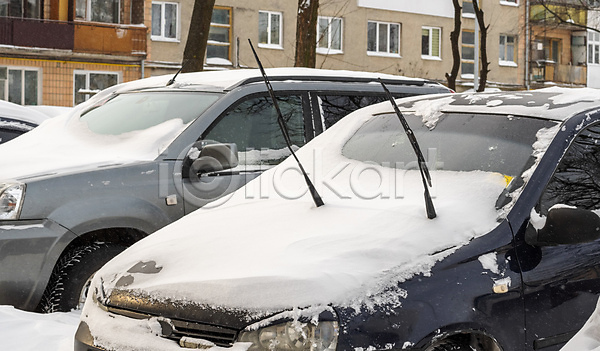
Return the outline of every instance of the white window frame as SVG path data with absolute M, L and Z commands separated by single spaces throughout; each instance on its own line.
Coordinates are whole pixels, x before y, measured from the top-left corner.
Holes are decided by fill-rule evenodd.
M 500 0 L 500 4 L 503 5 L 517 7 L 519 6 L 519 1 L 517 0 Z
M 587 42 L 587 63 L 590 65 L 600 65 L 600 33 L 593 31 L 588 31 Z
M 25 105 L 25 82 L 26 80 L 24 75 L 26 71 L 37 72 L 37 85 L 36 104 L 40 105 L 42 101 L 42 70 L 41 68 L 21 66 L 0 66 L 0 68 L 5 69 L 7 74 L 6 79 L 0 80 L 0 84 L 3 84 L 4 90 L 4 96 L 0 96 L 1 100 L 9 101 L 9 82 L 10 76 L 9 71 L 21 71 L 21 102 L 13 102 L 21 105 Z
M 464 48 L 470 48 L 475 49 L 475 31 L 468 29 L 463 29 L 461 33 L 461 66 L 460 70 L 461 74 L 461 78 L 468 79 L 473 79 L 475 73 L 465 73 L 463 69 L 463 64 L 468 64 L 473 65 L 474 70 L 474 63 L 475 63 L 474 59 L 469 59 L 465 58 Z M 464 43 L 465 37 L 465 32 L 468 32 L 473 35 L 473 43 Z M 474 56 L 477 56 L 474 51 Z
M 151 36 L 151 40 L 155 41 L 178 42 L 180 41 L 180 20 L 181 16 L 180 11 L 181 6 L 177 2 L 163 1 L 152 1 L 152 5 L 160 5 L 161 27 L 161 35 L 152 35 L 152 23 L 150 28 Z M 175 38 L 170 38 L 165 36 L 165 27 L 166 23 L 165 16 L 165 5 L 176 5 L 176 25 L 175 32 L 176 30 Z M 151 16 L 152 14 L 152 8 L 151 10 Z
M 442 28 L 440 27 L 422 26 L 421 29 L 424 30 L 428 30 L 429 32 L 429 43 L 428 54 L 423 54 L 422 53 L 421 58 L 427 60 L 436 60 L 441 61 L 441 57 L 442 53 L 441 54 L 442 34 Z M 436 56 L 432 55 L 433 49 L 433 39 L 432 41 L 433 36 L 432 34 L 434 30 L 439 30 L 438 51 L 439 56 Z
M 92 5 L 93 0 L 80 0 L 86 2 L 86 11 L 85 16 L 84 18 L 78 17 L 77 16 L 77 0 L 75 2 L 75 6 L 76 20 L 91 21 Z M 120 17 L 121 11 L 121 7 L 122 5 L 121 0 L 117 0 L 118 4 L 119 11 L 117 11 L 117 16 L 116 23 L 115 21 L 114 24 L 118 24 L 122 22 Z M 100 23 L 113 23 L 113 22 L 97 22 Z
M 213 11 L 213 17 L 215 10 L 219 10 L 228 11 L 229 15 L 229 22 L 228 24 L 211 22 L 209 34 L 209 39 L 207 43 L 207 55 L 206 59 L 207 63 L 225 65 L 232 65 L 231 61 L 232 33 L 233 28 L 232 24 L 233 18 L 232 19 L 233 12 L 231 7 L 214 6 Z M 229 34 L 227 42 L 216 41 L 214 40 L 210 40 L 210 33 L 212 32 L 213 28 L 217 29 L 224 28 L 228 30 Z M 208 57 L 208 47 L 227 47 L 227 58 L 215 56 Z M 223 61 L 225 60 L 229 61 L 226 63 Z
M 267 14 L 267 43 L 260 43 L 260 38 L 259 41 L 258 46 L 262 48 L 283 49 L 283 44 L 282 46 L 283 38 L 283 13 L 279 12 L 259 10 L 259 18 L 261 13 Z M 279 43 L 273 43 L 271 35 L 272 31 L 271 32 L 272 24 L 272 16 L 279 16 Z M 259 39 L 260 37 L 260 24 L 259 26 Z
M 388 46 L 387 51 L 379 51 L 379 42 L 380 41 L 376 40 L 376 51 L 369 51 L 368 46 L 368 38 L 367 41 L 367 56 L 379 56 L 401 58 L 401 42 L 402 26 L 400 23 L 369 20 L 367 23 L 367 29 L 369 23 L 376 23 L 376 39 L 380 38 L 379 37 L 379 25 L 382 24 L 387 25 L 387 40 Z M 391 25 L 398 25 L 398 40 L 397 45 L 398 49 L 398 53 L 390 53 L 391 41 L 390 35 L 391 31 Z
M 511 37 L 513 38 L 513 45 L 512 43 L 513 51 L 513 55 L 512 60 L 502 60 L 500 57 L 502 53 L 503 52 L 500 52 L 499 59 L 499 64 L 500 66 L 511 67 L 519 67 L 516 61 L 517 47 L 518 49 L 517 42 L 517 35 L 500 34 L 499 38 L 505 37 L 505 43 L 504 54 L 506 58 L 508 43 L 508 38 Z M 499 45 L 500 43 L 500 38 L 499 40 Z M 500 51 L 500 46 L 499 49 Z
M 471 3 L 472 5 L 472 0 L 463 0 L 462 15 L 462 17 L 467 18 L 475 18 L 475 13 L 473 12 L 466 12 L 464 11 L 465 5 L 463 4 L 467 3 Z
M 343 54 L 343 27 L 344 23 L 342 18 L 336 17 L 318 16 L 317 25 L 317 45 L 316 52 L 320 54 Z M 319 42 L 321 38 L 322 34 L 320 30 L 320 26 L 319 24 L 321 20 L 327 20 L 328 24 L 327 39 L 327 47 L 319 47 Z M 340 20 L 340 29 L 339 33 L 332 33 L 331 26 L 331 22 L 336 20 Z M 339 35 L 340 49 L 335 49 L 331 48 L 334 35 Z
M 116 84 L 122 83 L 122 73 L 117 71 L 104 71 L 82 70 L 74 70 L 72 79 L 73 83 L 73 106 L 77 105 L 76 104 L 76 96 L 77 92 L 75 92 L 75 79 L 76 75 L 86 75 L 86 85 L 85 92 L 87 93 L 84 101 L 86 101 L 92 96 L 101 90 L 96 91 L 92 91 L 89 86 L 90 84 L 90 74 L 99 74 L 114 75 L 118 78 Z

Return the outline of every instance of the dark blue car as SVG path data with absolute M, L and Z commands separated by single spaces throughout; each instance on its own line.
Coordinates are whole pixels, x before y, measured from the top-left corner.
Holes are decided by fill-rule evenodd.
M 288 159 L 228 197 L 188 215 L 129 248 L 102 268 L 93 279 L 76 336 L 75 350 L 184 350 L 189 348 L 243 350 L 430 350 L 558 350 L 582 327 L 595 308 L 600 292 L 600 94 L 597 90 L 552 88 L 538 91 L 440 95 L 396 100 L 419 145 L 411 143 L 389 101 L 354 112 L 297 152 L 326 205 L 316 208 L 293 159 Z M 431 217 L 424 204 L 431 199 L 436 215 Z M 416 148 L 424 155 L 424 164 L 417 164 Z M 428 185 L 423 167 L 428 167 L 432 185 Z

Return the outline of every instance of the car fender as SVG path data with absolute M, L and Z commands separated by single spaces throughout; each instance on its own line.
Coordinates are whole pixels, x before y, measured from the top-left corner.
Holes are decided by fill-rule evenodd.
M 154 232 L 178 218 L 170 218 L 161 208 L 154 204 L 139 198 L 131 197 L 96 197 L 94 198 L 74 200 L 59 207 L 50 214 L 49 218 L 67 228 L 78 236 L 80 236 L 93 231 L 110 228 L 125 228 L 136 229 L 148 234 Z

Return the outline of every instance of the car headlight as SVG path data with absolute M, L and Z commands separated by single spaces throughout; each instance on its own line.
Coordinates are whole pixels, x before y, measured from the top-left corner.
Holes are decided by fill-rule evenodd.
M 338 323 L 334 321 L 320 321 L 317 326 L 309 323 L 289 322 L 266 327 L 253 331 L 243 331 L 238 338 L 238 342 L 248 342 L 253 344 L 247 351 L 264 351 L 278 350 L 285 351 L 289 350 L 296 351 L 330 351 L 336 349 L 338 336 L 339 332 Z
M 11 220 L 18 219 L 20 214 L 24 196 L 25 190 L 25 184 L 17 183 L 12 183 L 6 184 L 0 183 L 0 220 Z

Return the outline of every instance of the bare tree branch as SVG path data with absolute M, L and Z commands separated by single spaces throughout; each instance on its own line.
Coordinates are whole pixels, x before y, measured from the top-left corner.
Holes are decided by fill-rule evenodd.
M 456 79 L 458 75 L 460 67 L 461 60 L 459 46 L 459 38 L 461 31 L 461 25 L 462 9 L 460 5 L 458 0 L 453 0 L 454 10 L 454 29 L 451 33 L 450 36 L 452 51 L 453 61 L 453 65 L 450 74 L 446 73 L 445 76 L 447 80 L 449 88 L 456 91 Z
M 480 76 L 479 83 L 477 91 L 480 92 L 484 91 L 487 81 L 487 76 L 490 71 L 489 67 L 490 63 L 487 59 L 487 34 L 489 27 L 485 25 L 484 16 L 484 12 L 479 6 L 478 0 L 473 0 L 473 5 L 475 14 L 479 27 L 480 34 L 480 38 L 475 38 L 475 40 L 480 40 L 480 57 L 481 63 Z

